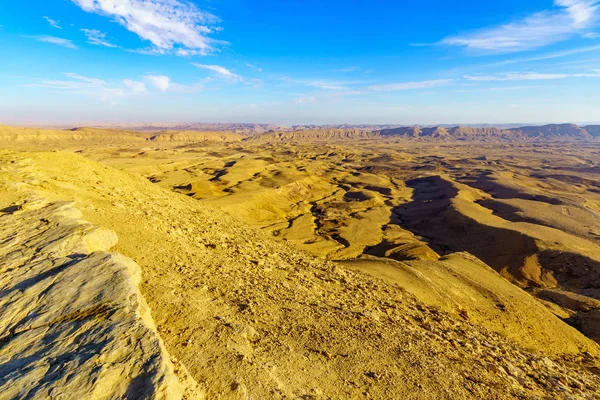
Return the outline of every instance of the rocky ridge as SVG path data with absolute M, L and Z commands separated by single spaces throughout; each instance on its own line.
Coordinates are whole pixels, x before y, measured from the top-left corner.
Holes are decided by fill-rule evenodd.
M 188 130 L 181 131 L 162 131 L 152 135 L 147 139 L 151 141 L 168 142 L 230 142 L 241 141 L 244 137 L 243 135 L 229 131 L 205 131 L 207 132 Z
M 197 122 L 179 123 L 162 123 L 140 123 L 118 124 L 107 124 L 95 125 L 96 128 L 111 129 L 123 129 L 144 132 L 179 131 L 193 131 L 214 132 L 225 131 L 238 133 L 248 135 L 262 133 L 282 128 L 281 126 L 273 124 L 232 123 L 201 123 Z
M 0 141 L 15 146 L 21 146 L 38 143 L 66 143 L 64 142 L 121 145 L 125 144 L 162 143 L 170 142 L 177 143 L 235 142 L 242 140 L 261 143 L 268 142 L 287 142 L 328 141 L 373 139 L 388 140 L 408 139 L 412 140 L 475 141 L 527 141 L 544 140 L 557 141 L 564 140 L 595 141 L 600 139 L 600 125 L 591 125 L 583 127 L 572 124 L 557 124 L 511 128 L 477 127 L 460 126 L 448 127 L 443 126 L 425 127 L 416 126 L 384 128 L 355 126 L 323 127 L 316 126 L 285 128 L 267 125 L 255 129 L 244 128 L 234 124 L 218 124 L 204 128 L 202 124 L 180 126 L 174 125 L 166 130 L 147 129 L 143 127 L 126 126 L 130 130 L 82 127 L 67 129 L 52 129 L 24 128 L 0 125 Z
M 35 181 L 35 173 L 23 171 L 23 183 L 11 184 L 4 179 L 0 189 L 18 193 L 22 199 L 0 210 L 0 399 L 44 399 L 51 398 L 74 399 L 181 399 L 184 392 L 169 356 L 162 343 L 147 305 L 138 288 L 141 278 L 141 268 L 132 260 L 110 250 L 118 241 L 115 232 L 94 226 L 81 218 L 82 213 L 69 202 L 49 202 L 24 189 L 29 178 Z M 179 367 L 178 373 L 187 381 L 186 370 Z M 7 204 L 3 195 L 2 204 Z
M 230 131 L 212 131 L 178 130 L 159 131 L 155 133 L 124 130 L 81 127 L 69 129 L 49 129 L 25 128 L 0 125 L 0 141 L 6 145 L 26 146 L 41 143 L 47 144 L 52 143 L 60 144 L 65 143 L 90 144 L 95 146 L 104 145 L 113 145 L 118 146 L 136 144 L 142 145 L 147 142 L 179 142 L 183 143 L 224 142 L 233 142 L 242 140 L 244 135 Z
M 376 130 L 349 128 L 335 129 L 331 128 L 287 131 L 279 131 L 266 133 L 249 138 L 251 140 L 269 142 L 286 141 L 353 139 L 401 139 L 450 140 L 597 140 L 600 136 L 600 128 L 594 125 L 582 127 L 572 124 L 553 124 L 542 126 L 533 126 L 505 129 L 490 127 L 467 127 L 463 126 L 447 127 L 440 126 L 428 127 L 410 126 Z

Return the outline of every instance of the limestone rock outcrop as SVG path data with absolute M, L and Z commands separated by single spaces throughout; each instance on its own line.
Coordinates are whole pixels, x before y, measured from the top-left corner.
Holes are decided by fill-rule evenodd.
M 168 355 L 157 333 L 149 310 L 138 288 L 142 271 L 135 262 L 117 253 L 108 252 L 117 242 L 117 235 L 109 230 L 96 227 L 81 219 L 81 212 L 68 202 L 47 203 L 40 200 L 13 205 L 0 212 L 0 399 L 180 399 L 183 392 Z

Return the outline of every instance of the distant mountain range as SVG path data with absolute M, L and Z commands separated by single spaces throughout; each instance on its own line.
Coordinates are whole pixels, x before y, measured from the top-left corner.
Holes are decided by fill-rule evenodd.
M 440 138 L 451 137 L 457 139 L 484 138 L 519 139 L 569 139 L 592 140 L 600 136 L 600 125 L 594 125 L 582 127 L 572 124 L 552 124 L 541 126 L 530 126 L 511 128 L 507 129 L 488 127 L 483 128 L 458 126 L 447 128 L 443 127 L 421 128 L 416 127 L 389 129 L 378 131 L 383 136 L 426 137 Z
M 460 141 L 527 140 L 555 140 L 600 141 L 600 125 L 579 126 L 574 124 L 553 124 L 541 126 L 507 127 L 467 126 L 436 126 L 432 127 L 412 126 L 407 127 L 366 125 L 308 126 L 281 127 L 267 124 L 196 124 L 171 125 L 166 129 L 166 124 L 145 125 L 141 126 L 133 125 L 94 127 L 88 127 L 65 129 L 47 129 L 0 126 L 0 142 L 55 141 L 95 141 L 105 143 L 118 143 L 152 141 L 159 142 L 200 142 L 211 141 L 230 142 L 244 140 L 254 142 L 316 141 L 375 139 L 391 140 L 398 139 Z
M 355 139 L 396 138 L 419 139 L 458 140 L 576 140 L 591 141 L 600 139 L 600 125 L 579 126 L 574 124 L 551 124 L 542 126 L 529 126 L 509 128 L 456 126 L 452 127 L 437 126 L 433 127 L 423 127 L 415 126 L 378 129 L 351 127 L 335 128 L 324 128 L 300 129 L 296 126 L 294 130 L 280 130 L 253 136 L 250 140 L 266 141 L 311 140 Z
M 92 125 L 92 127 L 97 128 L 123 129 L 132 131 L 153 133 L 165 131 L 198 131 L 207 132 L 211 131 L 226 132 L 234 132 L 249 135 L 262 133 L 282 129 L 290 129 L 285 127 L 273 124 L 230 123 L 141 123 L 119 124 L 110 124 Z

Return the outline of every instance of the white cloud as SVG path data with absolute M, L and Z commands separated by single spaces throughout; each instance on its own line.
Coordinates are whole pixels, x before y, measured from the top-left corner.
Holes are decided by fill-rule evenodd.
M 561 51 L 545 54 L 538 56 L 525 59 L 517 60 L 509 60 L 504 63 L 513 63 L 524 62 L 539 61 L 567 57 L 573 55 L 596 51 L 600 50 L 600 45 L 594 45 L 590 46 Z
M 366 83 L 363 81 L 344 81 L 324 79 L 296 79 L 288 77 L 282 77 L 281 80 L 290 83 L 311 87 L 326 90 L 334 90 L 339 91 L 344 90 L 348 90 L 348 87 L 351 86 Z
M 298 97 L 300 98 L 296 99 L 296 103 L 301 104 L 311 104 L 316 102 L 318 98 L 316 97 L 318 96 L 310 95 L 308 96 Z
M 108 101 L 113 103 L 117 100 L 123 99 L 127 97 L 127 93 L 124 89 L 120 88 L 101 88 L 97 94 L 92 96 L 99 98 L 102 101 Z
M 328 90 L 343 90 L 347 88 L 344 83 L 340 82 L 324 80 L 301 80 L 283 79 L 286 81 L 293 83 L 300 84 L 311 87 Z
M 97 87 L 101 86 L 106 85 L 106 82 L 103 80 L 95 78 L 91 78 L 83 76 L 78 74 L 72 73 L 64 73 L 65 76 L 74 80 L 93 87 Z
M 75 90 L 93 88 L 101 87 L 107 84 L 105 81 L 93 78 L 79 77 L 74 74 L 64 74 L 69 77 L 72 77 L 73 80 L 69 81 L 61 80 L 52 80 L 44 81 L 38 86 L 56 89 L 71 90 Z
M 456 68 L 446 72 L 452 72 L 456 74 L 463 74 L 468 71 L 481 70 L 517 64 L 526 63 L 563 58 L 575 55 L 600 51 L 600 45 L 589 46 L 569 49 L 555 52 L 543 53 L 528 57 L 522 57 L 510 59 L 484 64 L 475 65 L 464 68 Z M 561 63 L 558 65 L 563 65 L 566 63 Z
M 357 66 L 352 66 L 350 67 L 334 70 L 332 71 L 335 72 L 346 73 L 351 72 L 356 72 L 361 70 L 361 68 Z
M 211 65 L 195 63 L 191 64 L 199 68 L 208 70 L 212 71 L 216 73 L 220 76 L 226 79 L 231 81 L 235 81 L 246 82 L 244 78 L 241 76 L 232 72 L 226 68 L 218 65 Z
M 587 33 L 583 33 L 582 36 L 583 37 L 587 39 L 596 39 L 600 38 L 600 34 L 599 34 L 595 32 L 585 32 Z
M 510 73 L 498 75 L 470 75 L 464 76 L 465 79 L 471 81 L 513 81 L 536 80 L 548 80 L 563 79 L 569 76 L 568 74 L 552 74 L 542 73 L 528 72 L 526 73 Z
M 304 84 L 304 85 L 321 89 L 332 90 L 342 90 L 346 89 L 345 83 L 336 83 L 335 81 L 319 80 L 306 80 L 304 81 L 298 81 L 294 82 Z
M 72 91 L 77 91 L 91 89 L 95 89 L 103 87 L 107 84 L 104 80 L 86 77 L 72 73 L 64 73 L 65 76 L 72 80 L 47 80 L 43 81 L 39 84 L 30 85 L 33 86 L 59 90 Z
M 106 47 L 113 48 L 117 47 L 116 45 L 109 43 L 106 39 L 106 34 L 98 30 L 94 29 L 85 29 L 80 29 L 86 36 L 88 40 L 88 43 L 92 44 Z
M 600 77 L 600 70 L 596 70 L 592 72 L 594 73 L 582 74 L 547 73 L 526 72 L 522 73 L 516 72 L 494 75 L 470 75 L 464 76 L 465 80 L 482 82 L 491 81 L 524 81 L 547 80 L 554 80 L 571 78 L 594 77 Z
M 142 93 L 146 92 L 146 86 L 144 82 L 135 81 L 127 79 L 123 80 L 124 85 L 134 93 Z
M 44 16 L 43 19 L 44 19 L 53 27 L 58 29 L 62 29 L 63 28 L 59 25 L 59 21 L 54 20 L 46 16 Z
M 151 83 L 154 87 L 163 92 L 165 92 L 169 90 L 170 84 L 170 78 L 167 76 L 148 75 L 144 77 L 144 79 Z
M 150 41 L 158 53 L 172 53 L 183 56 L 206 54 L 214 50 L 214 45 L 217 41 L 207 36 L 219 29 L 213 25 L 220 21 L 214 15 L 200 10 L 193 4 L 184 0 L 71 0 L 85 11 L 113 18 L 118 23 L 144 40 Z
M 556 64 L 557 66 L 561 66 L 569 68 L 583 68 L 592 69 L 600 65 L 600 58 L 594 57 L 596 58 L 587 58 L 570 61 L 564 61 Z
M 551 85 L 546 84 L 542 85 L 522 85 L 508 86 L 486 87 L 477 87 L 465 89 L 459 89 L 453 91 L 459 93 L 467 93 L 498 92 L 502 92 L 522 90 L 529 90 L 546 89 L 555 87 Z
M 102 101 L 112 101 L 129 97 L 141 94 L 145 92 L 146 88 L 144 83 L 126 79 L 122 81 L 120 86 L 115 84 L 111 85 L 104 80 L 96 78 L 88 77 L 73 73 L 64 73 L 68 80 L 44 80 L 39 83 L 27 85 L 30 87 L 35 87 L 49 89 L 73 94 L 84 95 L 96 98 Z
M 374 91 L 396 91 L 413 90 L 431 88 L 446 85 L 452 83 L 454 79 L 440 79 L 436 80 L 432 80 L 413 82 L 395 83 L 375 85 L 370 86 L 368 89 Z
M 171 80 L 169 76 L 159 75 L 147 75 L 143 78 L 158 90 L 162 92 L 185 93 L 191 93 L 199 91 L 205 88 L 204 87 L 205 83 L 209 82 L 213 78 L 207 78 L 188 85 L 176 83 Z
M 167 52 L 154 48 L 147 48 L 143 49 L 125 49 L 125 51 L 132 53 L 156 56 L 164 54 Z
M 250 68 L 260 73 L 261 71 L 262 73 L 263 69 L 252 64 L 248 63 L 245 64 L 245 65 Z
M 531 15 L 521 20 L 495 27 L 487 28 L 467 34 L 451 36 L 442 40 L 439 44 L 454 46 L 461 46 L 473 51 L 495 53 L 505 53 L 523 51 L 538 48 L 564 40 L 576 34 L 586 34 L 586 31 L 596 25 L 598 21 L 597 13 L 600 1 L 596 0 L 554 0 L 555 8 L 551 10 L 542 11 Z
M 548 86 L 544 85 L 520 85 L 518 86 L 509 86 L 493 87 L 485 88 L 482 90 L 493 91 L 491 92 L 498 91 L 502 91 L 523 90 L 530 90 L 542 88 L 548 88 Z
M 570 17 L 575 28 L 588 28 L 596 16 L 595 14 L 599 7 L 598 0 L 555 0 L 555 5 L 565 8 L 567 13 Z
M 205 81 L 200 81 L 189 85 L 185 85 L 176 83 L 171 83 L 169 88 L 169 92 L 187 93 L 191 93 L 199 91 L 204 89 L 204 85 L 207 80 L 203 80 Z
M 200 55 L 206 55 L 206 51 L 204 50 L 183 49 L 178 49 L 174 52 L 177 56 L 186 57 L 190 57 Z
M 42 35 L 38 36 L 28 36 L 40 42 L 48 43 L 53 44 L 72 49 L 76 49 L 78 48 L 71 40 L 52 36 L 45 35 Z

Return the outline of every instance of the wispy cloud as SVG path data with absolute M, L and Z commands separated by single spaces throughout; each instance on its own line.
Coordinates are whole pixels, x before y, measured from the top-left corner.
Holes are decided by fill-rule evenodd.
M 29 37 L 35 39 L 36 41 L 41 42 L 53 44 L 72 49 L 76 49 L 78 48 L 71 40 L 53 36 L 45 35 L 42 35 L 38 36 L 26 36 L 24 37 Z
M 600 65 L 600 58 L 588 58 L 570 61 L 564 61 L 556 64 L 559 66 L 570 68 L 581 68 L 592 69 Z
M 588 34 L 590 29 L 598 23 L 598 16 L 599 0 L 554 0 L 555 8 L 539 12 L 528 16 L 523 19 L 502 25 L 464 34 L 447 37 L 440 42 L 440 44 L 452 46 L 459 46 L 476 52 L 499 53 L 515 52 L 539 48 L 544 46 L 562 41 L 576 34 Z
M 146 91 L 146 86 L 144 82 L 135 81 L 128 79 L 124 79 L 126 80 L 123 80 L 124 85 L 132 92 L 135 93 L 145 93 Z
M 600 45 L 594 45 L 590 46 L 587 46 L 552 52 L 538 54 L 534 56 L 513 58 L 500 61 L 482 64 L 476 64 L 468 66 L 463 66 L 445 71 L 450 75 L 462 75 L 474 71 L 488 70 L 499 67 L 518 64 L 534 63 L 540 61 L 544 61 L 558 59 L 576 55 L 600 51 Z M 597 65 L 591 65 L 589 69 L 593 69 Z M 584 62 L 582 61 L 574 61 L 577 62 Z M 565 63 L 560 63 L 559 66 Z
M 340 69 L 336 69 L 332 71 L 334 72 L 345 73 L 353 72 L 356 72 L 361 70 L 361 68 L 357 66 L 353 66 L 344 68 Z
M 157 56 L 165 54 L 165 52 L 154 48 L 145 48 L 143 49 L 125 49 L 126 53 L 127 52 L 146 55 Z
M 99 79 L 95 78 L 91 78 L 83 76 L 73 73 L 64 73 L 65 76 L 71 80 L 45 80 L 38 84 L 32 85 L 33 86 L 62 90 L 78 90 L 98 88 L 102 87 L 107 85 L 106 81 Z
M 175 83 L 171 83 L 168 92 L 184 93 L 192 93 L 200 91 L 204 89 L 205 84 L 207 81 L 206 79 L 188 85 L 184 84 Z
M 201 80 L 191 84 L 182 84 L 173 82 L 169 76 L 163 75 L 146 75 L 143 79 L 147 82 L 153 87 L 161 92 L 178 93 L 191 93 L 199 91 L 204 89 L 205 84 L 213 79 L 211 78 Z
M 366 83 L 363 81 L 357 81 L 321 79 L 297 79 L 289 77 L 283 77 L 279 79 L 288 83 L 296 84 L 325 90 L 334 90 L 338 91 L 347 90 L 351 86 L 357 85 Z
M 547 89 L 554 86 L 550 86 L 546 84 L 542 85 L 525 85 L 503 86 L 489 87 L 481 86 L 469 88 L 461 89 L 457 89 L 453 92 L 461 93 L 484 92 L 503 92 L 521 90 L 528 90 Z
M 209 79 L 204 79 L 191 84 L 187 84 L 171 83 L 168 91 L 178 93 L 192 93 L 200 91 L 204 89 L 206 83 L 210 81 Z
M 90 44 L 102 46 L 112 48 L 116 48 L 117 46 L 111 43 L 106 40 L 106 34 L 98 30 L 94 29 L 85 29 L 80 29 L 86 36 Z
M 232 81 L 246 82 L 246 80 L 241 76 L 232 72 L 228 69 L 224 67 L 217 65 L 211 65 L 205 64 L 193 63 L 191 64 L 199 68 L 209 70 L 215 72 L 219 76 L 227 80 Z
M 484 90 L 494 92 L 498 91 L 500 92 L 504 91 L 523 90 L 531 90 L 543 88 L 548 88 L 548 86 L 544 85 L 519 85 L 515 86 L 507 86 L 493 87 L 485 88 L 481 89 Z
M 49 89 L 73 94 L 90 96 L 98 99 L 102 101 L 113 101 L 145 93 L 147 88 L 143 82 L 126 79 L 116 83 L 110 84 L 104 80 L 96 78 L 83 76 L 75 73 L 64 73 L 63 75 L 69 79 L 65 80 L 43 80 L 38 83 L 27 85 L 28 86 Z
M 57 21 L 52 19 L 47 16 L 44 16 L 43 19 L 44 19 L 53 27 L 58 29 L 62 29 L 62 28 L 59 24 L 60 21 Z
M 600 70 L 595 70 L 592 73 L 582 74 L 546 73 L 528 72 L 515 72 L 493 75 L 484 75 L 480 74 L 476 75 L 469 75 L 463 77 L 469 81 L 478 81 L 482 82 L 489 81 L 524 81 L 547 80 L 554 80 L 572 78 L 595 77 L 600 77 Z
M 594 45 L 590 46 L 575 48 L 567 50 L 548 53 L 537 56 L 512 60 L 506 60 L 497 64 L 512 64 L 524 62 L 542 61 L 547 60 L 567 57 L 569 56 L 591 52 L 598 51 L 600 50 L 600 45 Z
M 412 82 L 394 83 L 374 85 L 368 87 L 369 90 L 374 91 L 399 91 L 414 90 L 432 88 L 446 85 L 451 83 L 455 80 L 451 79 L 439 79 L 437 80 L 433 80 Z
M 245 64 L 245 65 L 250 68 L 260 73 L 261 71 L 262 73 L 263 69 L 252 64 L 248 63 Z
M 156 53 L 161 54 L 170 53 L 182 56 L 204 55 L 214 50 L 214 45 L 219 42 L 207 36 L 219 30 L 215 25 L 219 22 L 218 18 L 211 14 L 197 8 L 194 4 L 184 0 L 71 0 L 85 11 L 109 17 L 144 40 L 151 42 Z
M 169 90 L 170 84 L 170 79 L 168 76 L 156 75 L 148 75 L 144 77 L 144 79 L 151 83 L 154 87 L 163 92 L 165 92 Z

